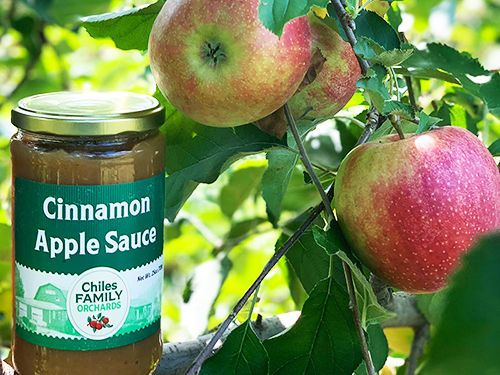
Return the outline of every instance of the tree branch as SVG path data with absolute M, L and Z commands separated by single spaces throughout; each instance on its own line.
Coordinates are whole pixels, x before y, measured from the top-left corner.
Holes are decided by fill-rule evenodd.
M 421 109 L 420 108 L 416 101 L 415 93 L 413 88 L 413 84 L 410 76 L 404 76 L 406 84 L 408 89 L 408 93 L 411 106 L 417 111 Z
M 343 260 L 343 268 L 347 285 L 348 292 L 350 299 L 349 307 L 353 316 L 358 336 L 360 340 L 361 347 L 367 371 L 369 375 L 376 375 L 375 369 L 365 336 L 361 321 L 361 319 L 357 302 L 356 295 L 355 287 L 354 286 L 352 273 L 349 265 Z
M 371 356 L 364 333 L 357 303 L 352 274 L 349 265 L 342 260 L 349 298 L 349 307 L 351 311 L 360 343 L 368 374 L 371 375 L 375 375 L 375 370 Z M 284 105 L 285 114 L 290 129 L 293 135 L 299 151 L 301 159 L 303 163 L 322 199 L 326 211 L 332 219 L 330 220 L 336 220 L 331 205 L 331 199 L 328 198 L 310 161 L 299 134 L 295 122 L 287 104 Z
M 417 303 L 416 296 L 405 292 L 398 292 L 394 293 L 391 287 L 375 275 L 372 274 L 370 280 L 371 285 L 379 304 L 387 310 L 396 314 L 394 318 L 388 320 L 381 323 L 381 326 L 385 328 L 390 327 L 419 327 L 428 322 L 419 309 Z
M 280 249 L 275 252 L 275 253 L 264 267 L 261 273 L 232 310 L 228 317 L 226 319 L 219 327 L 217 331 L 204 348 L 186 374 L 187 375 L 194 375 L 197 373 L 205 359 L 212 354 L 213 349 L 231 323 L 248 300 L 267 275 L 300 237 L 312 224 L 324 209 L 323 203 L 320 203 L 311 213 L 306 220 L 301 226 L 283 245 Z M 329 188 L 328 195 L 333 195 L 333 185 Z
M 331 200 L 327 196 L 310 160 L 308 156 L 304 146 L 297 129 L 295 121 L 291 113 L 287 103 L 285 103 L 284 108 L 285 115 L 290 129 L 292 133 L 298 149 L 300 158 L 311 178 L 321 197 L 325 209 L 329 216 L 333 219 L 335 218 L 331 204 Z
M 404 76 L 408 91 L 408 94 L 411 106 L 417 111 L 420 111 L 421 109 L 417 103 L 412 81 L 411 76 Z M 403 31 L 398 33 L 399 38 L 402 43 L 408 43 L 408 41 Z
M 204 349 L 208 341 L 212 339 L 215 333 L 211 333 L 190 341 L 175 343 L 164 343 L 162 359 L 153 375 L 181 375 L 185 373 L 196 358 L 199 353 Z M 300 312 L 291 312 L 265 319 L 258 319 L 251 324 L 253 328 L 260 340 L 264 340 L 274 336 L 280 333 L 294 324 L 300 315 Z M 226 331 L 220 340 L 223 340 L 238 326 L 233 323 Z
M 356 146 L 360 145 L 367 142 L 373 133 L 377 128 L 379 123 L 380 114 L 373 105 L 372 105 L 367 115 L 367 121 L 364 130 L 362 134 L 355 145 Z
M 407 368 L 406 371 L 406 375 L 415 375 L 418 365 L 418 361 L 423 353 L 424 347 L 428 340 L 430 336 L 430 323 L 425 323 L 419 327 L 415 328 L 415 336 L 414 336 L 411 349 L 410 354 L 406 361 Z
M 353 48 L 357 42 L 357 40 L 354 34 L 354 31 L 356 27 L 354 22 L 347 11 L 345 9 L 345 1 L 337 0 L 330 0 L 333 6 L 339 19 L 346 34 L 349 42 Z M 363 76 L 366 76 L 369 67 L 369 63 L 365 60 L 356 55 L 359 64 L 362 72 Z

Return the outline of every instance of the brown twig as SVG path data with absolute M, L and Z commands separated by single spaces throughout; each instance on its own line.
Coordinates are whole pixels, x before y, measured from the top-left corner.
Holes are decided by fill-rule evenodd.
M 373 105 L 372 105 L 367 115 L 367 119 L 366 123 L 365 128 L 362 134 L 359 138 L 355 146 L 362 144 L 367 142 L 373 133 L 377 128 L 379 123 L 380 114 Z
M 413 87 L 412 81 L 410 76 L 404 76 L 408 91 L 409 98 L 411 106 L 412 106 L 417 112 L 420 108 L 416 101 L 415 93 Z
M 284 108 L 285 114 L 288 124 L 298 148 L 299 152 L 300 158 L 310 176 L 320 195 L 326 211 L 332 219 L 335 217 L 333 210 L 331 206 L 331 200 L 327 196 L 320 181 L 308 156 L 302 141 L 299 134 L 295 121 L 291 113 L 287 103 L 285 103 Z
M 405 137 L 402 129 L 400 116 L 392 114 L 390 114 L 389 117 L 389 119 L 392 125 L 398 134 L 400 139 L 405 139 Z
M 348 264 L 344 262 L 343 263 L 344 272 L 349 296 L 349 307 L 351 311 L 360 343 L 367 370 L 369 375 L 376 375 L 375 370 L 371 356 L 364 333 L 357 303 L 354 285 L 351 270 Z M 300 157 L 305 167 L 322 198 L 323 204 L 332 220 L 336 220 L 331 205 L 331 198 L 328 198 L 311 163 L 304 147 L 294 120 L 289 109 L 287 104 L 285 104 L 284 108 L 289 127 L 293 135 L 299 151 Z
M 349 42 L 353 48 L 357 42 L 356 37 L 354 33 L 355 28 L 355 24 L 351 17 L 345 8 L 345 1 L 337 0 L 331 0 L 331 4 L 332 4 L 339 19 L 345 32 Z M 369 67 L 369 63 L 365 60 L 356 55 L 363 76 L 366 76 Z
M 398 292 L 394 293 L 391 287 L 386 284 L 383 280 L 372 274 L 370 278 L 370 283 L 379 304 L 387 310 L 396 314 L 395 317 L 381 323 L 381 327 L 411 327 L 415 328 L 427 323 L 426 319 L 418 308 L 416 297 L 415 295 L 403 292 Z
M 404 76 L 408 91 L 408 94 L 411 106 L 417 111 L 421 109 L 417 103 L 412 81 L 411 76 Z M 399 38 L 402 43 L 408 43 L 408 41 L 403 31 L 398 33 Z
M 231 312 L 224 322 L 220 325 L 217 331 L 207 345 L 199 355 L 194 363 L 189 369 L 186 375 L 196 375 L 205 359 L 210 355 L 216 344 L 219 341 L 230 324 L 236 317 L 251 296 L 267 275 L 300 237 L 312 224 L 324 209 L 323 203 L 320 203 L 311 213 L 306 220 L 301 226 L 283 245 L 280 249 L 275 252 L 275 253 L 264 267 L 261 273 L 231 311 Z M 327 196 L 333 196 L 333 184 L 328 191 Z
M 347 285 L 348 293 L 350 298 L 349 307 L 353 316 L 356 328 L 357 333 L 360 340 L 361 347 L 367 371 L 369 375 L 376 375 L 376 373 L 364 332 L 362 325 L 358 306 L 356 297 L 356 293 L 354 285 L 352 273 L 349 265 L 343 260 L 343 268 Z
M 418 366 L 418 362 L 420 358 L 423 353 L 424 347 L 428 340 L 430 336 L 430 325 L 427 321 L 426 323 L 414 329 L 415 333 L 413 340 L 411 349 L 410 354 L 406 361 L 406 365 L 407 367 L 406 371 L 406 375 L 415 375 Z

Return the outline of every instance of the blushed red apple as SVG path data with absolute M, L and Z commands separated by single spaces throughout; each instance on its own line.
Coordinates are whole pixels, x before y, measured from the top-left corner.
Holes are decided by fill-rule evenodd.
M 286 23 L 281 39 L 263 26 L 258 15 L 259 0 L 169 0 L 164 5 L 153 25 L 149 41 L 149 54 L 152 73 L 160 90 L 169 102 L 187 116 L 203 124 L 220 127 L 236 126 L 259 120 L 281 107 L 295 92 L 307 71 L 311 54 L 311 40 L 309 23 L 305 16 Z
M 460 255 L 468 249 L 479 234 L 500 228 L 500 172 L 492 156 L 476 136 L 462 128 L 446 126 L 418 135 L 407 135 L 403 141 L 396 135 L 391 135 L 376 141 L 363 144 L 350 152 L 340 166 L 335 185 L 335 206 L 341 228 L 353 250 L 365 265 L 375 274 L 394 287 L 412 293 L 435 292 L 445 287 L 450 273 L 458 266 Z
M 338 33 L 318 20 L 314 16 L 310 16 L 312 43 L 312 50 L 318 49 L 326 60 L 315 80 L 291 98 L 288 103 L 294 117 L 300 117 L 310 107 L 314 108 L 306 115 L 317 118 L 331 118 L 343 108 L 355 93 L 357 80 L 362 77 L 358 61 L 350 44 L 344 41 Z

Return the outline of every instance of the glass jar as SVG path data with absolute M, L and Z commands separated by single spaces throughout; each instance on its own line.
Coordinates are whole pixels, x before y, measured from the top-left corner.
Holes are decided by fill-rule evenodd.
M 165 139 L 158 129 L 165 119 L 164 108 L 153 97 L 123 92 L 99 93 L 79 93 L 59 92 L 24 98 L 12 112 L 12 122 L 19 130 L 11 139 L 12 169 L 13 238 L 14 322 L 12 356 L 15 369 L 22 375 L 90 375 L 94 374 L 145 375 L 153 372 L 161 358 L 162 350 L 160 323 L 163 274 L 163 237 L 165 161 Z

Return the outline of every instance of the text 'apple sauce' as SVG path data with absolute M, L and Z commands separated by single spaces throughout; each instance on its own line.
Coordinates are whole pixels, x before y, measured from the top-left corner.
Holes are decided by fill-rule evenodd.
M 14 366 L 20 375 L 91 375 L 95 374 L 120 375 L 147 375 L 154 371 L 162 355 L 160 326 L 163 277 L 163 239 L 165 160 L 165 138 L 158 129 L 165 120 L 164 108 L 153 97 L 124 92 L 94 93 L 57 92 L 24 98 L 12 112 L 12 122 L 19 130 L 11 139 L 12 169 L 13 239 L 14 321 L 12 355 Z

